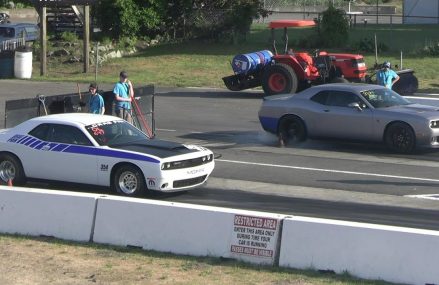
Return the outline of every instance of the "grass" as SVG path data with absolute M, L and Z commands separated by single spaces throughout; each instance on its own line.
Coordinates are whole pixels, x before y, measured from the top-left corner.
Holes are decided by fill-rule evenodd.
M 227 259 L 203 257 L 178 256 L 170 254 L 143 250 L 93 244 L 69 242 L 51 238 L 44 238 L 22 237 L 7 235 L 0 235 L 0 248 L 3 256 L 0 262 L 0 281 L 14 281 L 8 283 L 46 284 L 57 279 L 57 284 L 77 284 L 82 280 L 96 282 L 100 284 L 246 284 L 341 284 L 375 284 L 379 285 L 390 284 L 382 281 L 369 281 L 353 278 L 347 273 L 337 275 L 329 273 L 323 273 L 313 270 L 297 270 L 264 266 L 251 265 Z M 27 254 L 31 250 L 34 254 Z M 25 278 L 26 282 L 19 282 Z M 5 270 L 12 267 L 14 270 Z
M 270 33 L 265 24 L 254 24 L 245 42 L 241 40 L 238 44 L 218 43 L 207 41 L 194 41 L 182 43 L 164 44 L 147 48 L 135 55 L 108 61 L 99 67 L 98 81 L 108 83 L 117 82 L 119 70 L 126 70 L 135 84 L 155 84 L 159 86 L 180 87 L 217 87 L 224 88 L 222 77 L 233 74 L 229 63 L 234 55 L 265 49 L 270 49 L 269 39 Z M 432 92 L 439 93 L 439 74 L 437 70 L 439 63 L 439 58 L 431 56 L 427 57 L 418 55 L 417 51 L 427 43 L 439 43 L 438 25 L 368 25 L 351 28 L 350 41 L 347 47 L 343 49 L 327 49 L 331 51 L 341 51 L 357 53 L 348 47 L 365 38 L 373 39 L 376 33 L 379 43 L 383 43 L 389 47 L 389 51 L 379 54 L 378 63 L 388 60 L 395 64 L 399 64 L 401 50 L 403 54 L 403 67 L 414 69 L 419 80 L 421 92 Z M 33 80 L 44 80 L 86 82 L 93 81 L 95 77 L 93 64 L 89 74 L 82 73 L 82 63 L 68 64 L 62 64 L 53 58 L 48 58 L 48 76 L 39 76 L 39 62 L 34 62 Z M 312 33 L 312 29 L 289 29 L 289 36 L 293 50 L 303 50 L 302 48 L 294 45 L 299 39 L 306 38 Z M 375 56 L 373 52 L 364 54 L 366 62 L 370 68 L 375 62 Z M 278 50 L 283 49 L 279 43 Z

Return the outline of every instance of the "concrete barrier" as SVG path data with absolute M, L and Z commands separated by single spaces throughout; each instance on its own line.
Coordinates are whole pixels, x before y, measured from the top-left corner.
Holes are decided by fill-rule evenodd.
M 284 216 L 275 214 L 230 209 L 186 204 L 149 200 L 112 197 L 98 198 L 98 202 L 93 242 L 123 246 L 133 246 L 151 250 L 196 256 L 207 256 L 233 258 L 251 263 L 273 265 L 277 259 L 280 223 Z
M 392 282 L 411 284 L 439 284 L 439 269 L 438 265 L 439 249 L 439 232 L 433 231 L 358 223 L 302 217 L 286 218 L 283 225 L 279 266 L 303 269 L 331 270 L 337 273 L 347 272 L 358 277 L 368 279 L 380 279 Z
M 13 187 L 0 186 L 0 233 L 19 234 L 37 236 L 52 236 L 57 238 L 75 241 L 89 241 L 91 236 L 94 219 L 96 202 L 99 195 L 95 194 L 76 193 L 68 192 L 42 190 Z

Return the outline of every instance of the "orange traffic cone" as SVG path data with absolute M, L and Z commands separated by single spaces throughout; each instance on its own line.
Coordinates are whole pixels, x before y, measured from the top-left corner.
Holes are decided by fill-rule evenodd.
M 13 186 L 12 181 L 12 179 L 8 179 L 7 185 L 9 186 Z

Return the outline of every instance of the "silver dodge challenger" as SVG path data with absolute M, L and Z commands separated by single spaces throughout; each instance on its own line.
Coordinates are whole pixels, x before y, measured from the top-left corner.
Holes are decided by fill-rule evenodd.
M 263 129 L 278 136 L 288 142 L 303 141 L 307 138 L 331 138 L 362 141 L 381 142 L 387 145 L 391 150 L 401 153 L 410 153 L 417 147 L 427 147 L 432 148 L 439 147 L 439 107 L 416 104 L 412 103 L 395 92 L 382 86 L 366 84 L 337 83 L 316 86 L 295 94 L 276 95 L 265 97 L 259 112 L 259 119 Z

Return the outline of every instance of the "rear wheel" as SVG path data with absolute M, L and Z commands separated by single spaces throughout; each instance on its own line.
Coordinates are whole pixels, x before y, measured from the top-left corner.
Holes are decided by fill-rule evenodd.
M 137 196 L 141 193 L 146 190 L 145 180 L 143 175 L 141 171 L 136 166 L 130 165 L 123 165 L 116 170 L 112 178 L 112 185 L 115 191 L 120 194 L 127 196 Z
M 0 181 L 6 184 L 10 178 L 14 185 L 23 185 L 26 181 L 24 171 L 21 163 L 18 158 L 13 155 L 9 154 L 0 154 Z
M 279 137 L 283 139 L 286 144 L 290 143 L 299 142 L 305 141 L 307 136 L 306 129 L 305 125 L 303 120 L 296 116 L 287 116 L 282 118 L 279 124 L 278 133 Z
M 405 123 L 394 123 L 387 128 L 385 135 L 385 142 L 389 149 L 399 153 L 411 153 L 415 148 L 416 142 L 416 138 L 413 130 L 410 126 Z
M 268 95 L 272 95 L 286 93 L 295 93 L 298 87 L 298 80 L 296 75 L 293 69 L 289 66 L 285 64 L 275 64 L 267 67 L 263 75 L 262 81 L 262 85 L 264 92 Z

